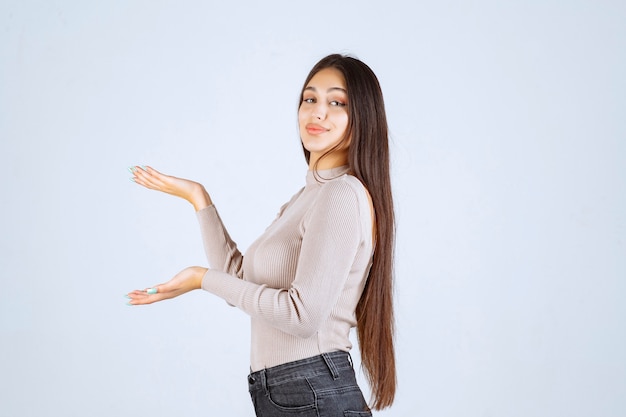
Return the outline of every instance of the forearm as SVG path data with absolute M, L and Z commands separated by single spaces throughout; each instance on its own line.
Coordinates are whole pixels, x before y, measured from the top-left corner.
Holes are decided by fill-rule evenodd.
M 230 236 L 225 227 L 215 207 L 216 206 L 208 206 L 196 213 L 200 228 L 204 248 L 210 267 L 238 276 L 240 279 L 242 276 L 242 268 L 243 256 Z

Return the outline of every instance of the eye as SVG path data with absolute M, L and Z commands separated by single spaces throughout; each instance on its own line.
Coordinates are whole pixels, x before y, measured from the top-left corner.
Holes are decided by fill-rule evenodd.
M 309 98 L 303 98 L 303 103 L 307 103 L 312 104 L 310 103 L 315 103 L 315 99 L 313 98 L 307 97 Z
M 336 100 L 332 100 L 331 102 L 330 100 L 330 105 L 333 106 L 343 107 L 347 104 L 346 103 Z

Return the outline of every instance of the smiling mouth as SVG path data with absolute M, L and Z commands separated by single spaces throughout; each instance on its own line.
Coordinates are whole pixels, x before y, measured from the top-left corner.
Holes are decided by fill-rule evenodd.
M 307 132 L 310 134 L 319 134 L 324 133 L 328 131 L 329 130 L 319 125 L 313 124 L 307 124 L 305 127 Z

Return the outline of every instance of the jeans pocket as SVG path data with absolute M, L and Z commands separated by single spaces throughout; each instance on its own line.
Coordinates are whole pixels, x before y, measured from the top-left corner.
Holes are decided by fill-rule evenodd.
M 315 409 L 316 405 L 316 397 L 314 392 L 307 380 L 304 378 L 293 380 L 281 384 L 268 386 L 268 399 L 273 405 L 280 409 L 288 411 Z

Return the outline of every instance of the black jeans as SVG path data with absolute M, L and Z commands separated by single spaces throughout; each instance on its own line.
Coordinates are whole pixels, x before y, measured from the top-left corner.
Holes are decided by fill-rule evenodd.
M 252 373 L 248 376 L 249 390 L 253 402 L 257 417 L 303 416 L 308 417 L 372 417 L 371 412 L 356 381 L 350 353 L 338 351 L 280 365 Z

